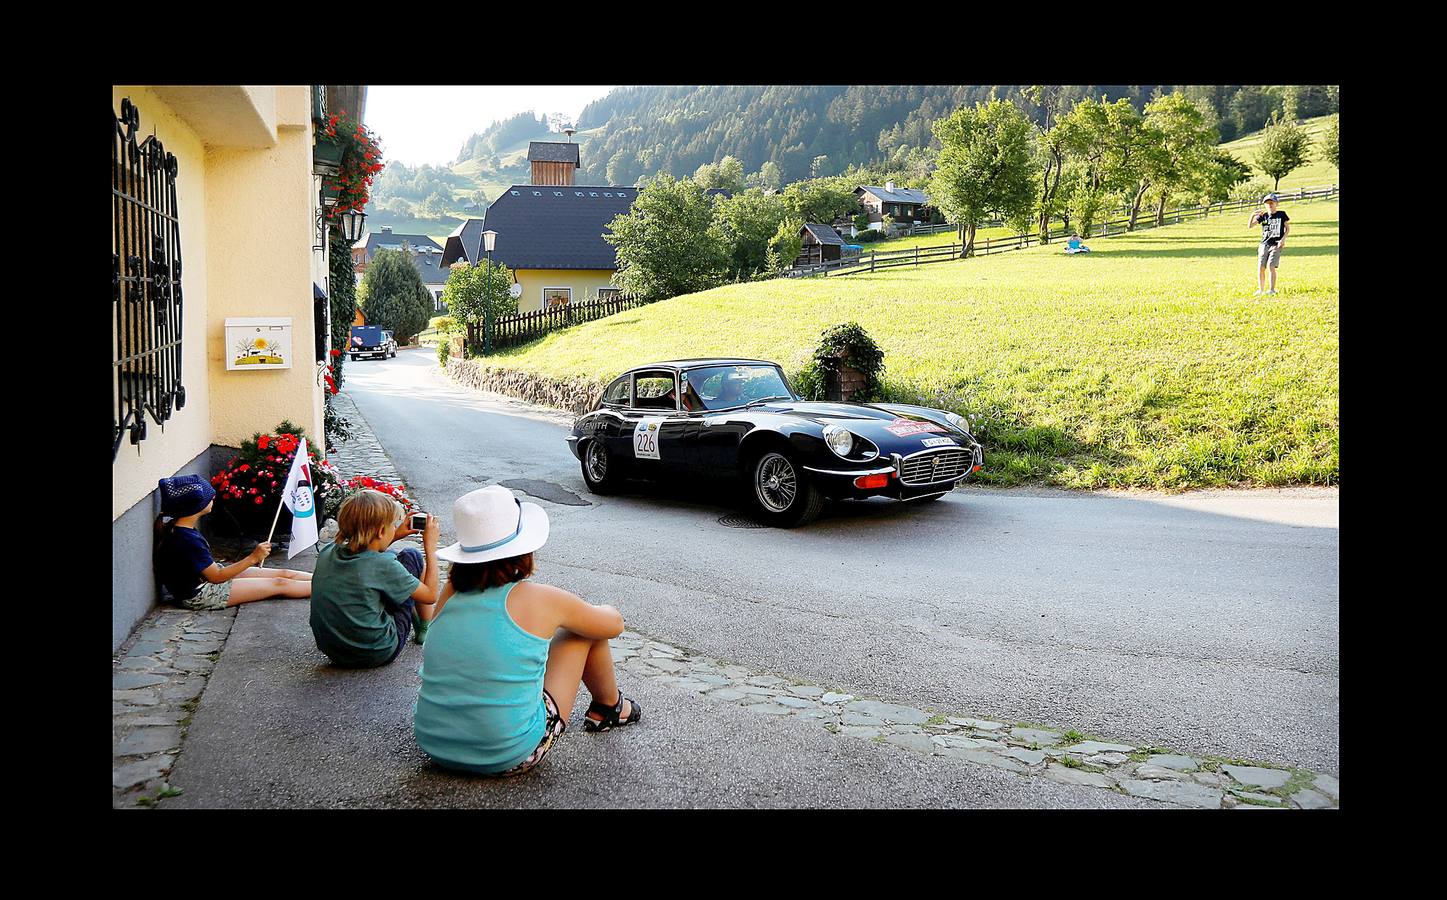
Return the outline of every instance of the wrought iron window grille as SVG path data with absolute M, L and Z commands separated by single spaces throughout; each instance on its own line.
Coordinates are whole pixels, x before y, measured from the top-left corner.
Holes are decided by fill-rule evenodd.
M 116 405 L 113 420 L 113 462 L 126 435 L 137 446 L 147 437 L 147 415 L 164 431 L 164 424 L 186 401 L 182 380 L 182 265 L 176 185 L 178 161 L 153 134 L 138 142 L 140 112 L 128 97 L 124 99 L 118 116 L 113 112 L 113 230 L 112 295 L 114 319 L 113 391 Z

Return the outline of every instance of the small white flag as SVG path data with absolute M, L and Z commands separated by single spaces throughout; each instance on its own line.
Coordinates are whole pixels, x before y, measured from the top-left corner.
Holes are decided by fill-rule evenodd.
M 318 531 L 306 441 L 303 437 L 299 443 L 282 496 L 283 501 L 292 514 L 292 529 L 288 552 L 288 559 L 292 558 L 305 549 L 317 543 Z

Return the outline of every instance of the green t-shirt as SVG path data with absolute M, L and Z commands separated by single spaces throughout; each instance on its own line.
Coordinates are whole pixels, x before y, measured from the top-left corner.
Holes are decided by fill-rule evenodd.
M 374 667 L 387 663 L 397 648 L 398 638 L 396 624 L 388 607 L 395 609 L 413 594 L 420 582 L 405 569 L 394 554 L 367 550 L 353 555 L 332 543 L 322 547 L 313 573 L 310 621 L 317 647 L 340 667 Z

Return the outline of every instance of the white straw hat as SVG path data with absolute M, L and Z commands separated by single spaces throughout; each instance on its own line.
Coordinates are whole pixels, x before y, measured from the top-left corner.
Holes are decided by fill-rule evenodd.
M 453 522 L 459 541 L 438 551 L 438 557 L 452 562 L 465 564 L 486 562 L 530 553 L 541 547 L 547 540 L 550 526 L 546 512 L 538 504 L 520 502 L 510 490 L 497 484 L 467 493 L 456 500 L 453 509 Z

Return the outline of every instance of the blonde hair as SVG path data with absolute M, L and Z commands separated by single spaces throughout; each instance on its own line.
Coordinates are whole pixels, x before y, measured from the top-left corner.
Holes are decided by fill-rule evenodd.
M 354 553 L 364 550 L 385 525 L 400 526 L 405 515 L 405 509 L 398 501 L 376 490 L 366 489 L 345 500 L 337 514 L 338 530 L 336 542 L 340 547 Z

